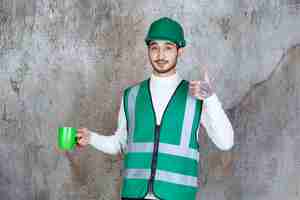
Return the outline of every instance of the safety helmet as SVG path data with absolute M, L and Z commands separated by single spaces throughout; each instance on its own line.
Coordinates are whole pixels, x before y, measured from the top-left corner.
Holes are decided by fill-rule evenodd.
M 184 39 L 184 32 L 182 26 L 177 22 L 167 17 L 162 17 L 151 24 L 147 35 L 145 39 L 146 44 L 149 45 L 150 41 L 155 40 L 166 40 L 170 41 L 174 43 L 180 48 L 180 47 L 184 47 L 186 45 L 186 41 Z

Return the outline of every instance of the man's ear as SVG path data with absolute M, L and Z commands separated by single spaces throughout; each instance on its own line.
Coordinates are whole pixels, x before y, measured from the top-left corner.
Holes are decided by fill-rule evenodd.
M 183 53 L 183 48 L 181 47 L 182 48 L 178 48 L 178 56 L 181 56 Z

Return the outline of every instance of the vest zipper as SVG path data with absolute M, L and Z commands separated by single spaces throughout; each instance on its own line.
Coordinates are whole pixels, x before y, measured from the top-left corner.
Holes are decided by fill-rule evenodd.
M 159 143 L 160 130 L 160 126 L 158 125 L 156 125 L 155 128 L 155 133 L 154 142 L 153 157 L 151 165 L 151 175 L 149 181 L 149 189 L 148 193 L 149 192 L 153 193 L 153 185 L 156 172 L 157 160 L 158 149 Z
M 152 108 L 154 115 L 156 125 L 155 126 L 154 141 L 153 156 L 151 164 L 151 173 L 150 178 L 148 184 L 148 192 L 146 193 L 150 193 L 149 192 L 155 195 L 156 196 L 153 189 L 153 185 L 156 172 L 157 164 L 158 149 L 159 145 L 160 132 L 160 128 L 162 125 L 164 116 L 167 109 L 170 103 L 174 97 L 178 88 L 182 85 L 184 81 L 182 79 L 181 81 L 177 86 L 170 99 L 163 113 L 160 125 L 157 125 L 157 121 L 153 105 L 151 92 L 150 89 L 150 79 L 148 79 L 147 84 L 148 84 L 147 86 L 148 92 L 150 96 L 150 100 Z

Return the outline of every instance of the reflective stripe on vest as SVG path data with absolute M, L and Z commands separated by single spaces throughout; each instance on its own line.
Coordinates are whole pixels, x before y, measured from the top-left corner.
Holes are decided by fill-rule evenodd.
M 197 150 L 189 148 L 185 148 L 181 146 L 171 144 L 161 143 L 160 143 L 158 152 L 172 155 L 185 157 L 199 161 L 199 153 Z M 132 152 L 151 153 L 153 150 L 153 143 L 133 143 L 128 146 L 128 152 Z
M 155 180 L 158 180 L 172 183 L 182 185 L 193 187 L 197 187 L 197 179 L 196 177 L 184 175 L 172 172 L 168 172 L 163 170 L 159 170 L 159 169 L 156 171 Z M 138 179 L 147 179 L 150 177 L 151 171 L 150 169 L 126 169 L 125 171 L 125 175 L 127 178 Z
M 129 122 L 130 124 L 128 128 L 129 128 L 129 133 L 133 133 L 133 131 L 135 127 L 135 117 L 134 113 L 135 109 L 135 105 L 137 94 L 139 90 L 140 86 L 138 85 L 134 87 L 133 87 L 130 92 L 128 96 L 128 108 Z M 132 134 L 129 134 L 127 139 L 129 144 L 132 142 Z

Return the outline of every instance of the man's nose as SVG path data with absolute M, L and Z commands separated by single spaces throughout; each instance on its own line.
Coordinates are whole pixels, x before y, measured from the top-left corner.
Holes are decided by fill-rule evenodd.
M 161 48 L 159 51 L 159 55 L 158 55 L 160 60 L 164 59 L 165 54 L 163 50 Z

